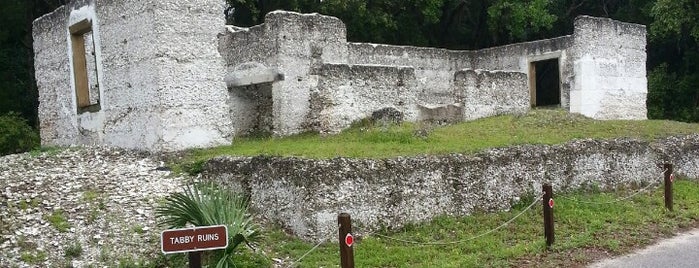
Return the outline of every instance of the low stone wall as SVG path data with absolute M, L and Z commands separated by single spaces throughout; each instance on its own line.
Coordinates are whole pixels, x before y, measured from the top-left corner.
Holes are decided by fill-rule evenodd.
M 249 195 L 252 209 L 265 219 L 280 223 L 300 237 L 309 240 L 316 240 L 336 226 L 336 215 L 341 212 L 351 213 L 354 223 L 364 232 L 384 227 L 398 228 L 407 223 L 428 220 L 439 215 L 468 215 L 476 211 L 491 211 L 506 210 L 523 197 L 540 195 L 543 182 L 551 182 L 557 192 L 596 186 L 605 189 L 620 187 L 633 187 L 662 180 L 661 170 L 657 165 L 666 162 L 673 163 L 677 174 L 697 179 L 699 175 L 699 133 L 689 136 L 671 137 L 649 142 L 632 139 L 598 140 L 579 140 L 560 145 L 527 145 L 488 150 L 474 155 L 455 154 L 436 156 L 401 157 L 386 159 L 361 159 L 339 158 L 319 160 L 277 157 L 222 157 L 211 160 L 205 165 L 203 176 Z

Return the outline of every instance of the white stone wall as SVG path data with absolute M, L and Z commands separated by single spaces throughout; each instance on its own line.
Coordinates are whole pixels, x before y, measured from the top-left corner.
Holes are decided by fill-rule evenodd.
M 311 69 L 321 62 L 343 62 L 346 54 L 346 32 L 345 25 L 338 18 L 313 14 L 302 14 L 278 11 L 269 13 L 265 19 L 270 37 L 277 40 L 277 57 L 275 66 L 279 72 L 284 75 L 284 81 L 273 84 L 272 94 L 273 108 L 273 131 L 275 135 L 288 135 L 305 131 L 306 119 L 310 112 L 310 90 L 317 85 L 317 77 L 311 74 Z
M 34 26 L 37 83 L 40 91 L 40 118 L 43 143 L 48 144 L 104 144 L 122 147 L 162 151 L 227 144 L 233 136 L 267 128 L 280 137 L 313 129 L 333 133 L 379 109 L 393 107 L 404 113 L 407 121 L 423 120 L 422 111 L 440 109 L 463 109 L 463 121 L 496 114 L 524 112 L 530 105 L 529 80 L 531 62 L 558 58 L 561 84 L 561 106 L 571 111 L 600 119 L 645 119 L 647 83 L 645 69 L 645 26 L 583 16 L 576 21 L 575 35 L 473 51 L 464 51 L 347 42 L 345 25 L 337 18 L 322 15 L 277 11 L 269 13 L 264 24 L 248 28 L 224 26 L 223 1 L 215 0 L 110 1 L 104 0 L 78 0 L 36 20 Z M 93 22 L 94 62 L 96 69 L 89 75 L 99 78 L 99 102 L 102 108 L 98 111 L 78 113 L 71 67 L 70 37 L 67 28 L 71 22 L 87 17 Z M 266 85 L 259 87 L 252 85 L 239 85 L 226 89 L 225 76 Z M 254 88 L 265 88 L 263 94 L 255 94 Z M 470 72 L 463 69 L 506 72 Z M 409 69 L 410 75 L 398 79 Z
M 70 67 L 68 63 L 68 50 L 67 31 L 65 27 L 55 27 L 55 21 L 66 21 L 66 7 L 60 7 L 55 11 L 45 15 L 35 21 L 33 25 L 33 47 L 35 55 L 35 73 L 39 94 L 39 115 L 42 144 L 58 144 L 62 145 L 75 143 L 77 136 L 77 127 L 75 118 L 76 108 L 71 85 Z
M 310 93 L 311 111 L 308 120 L 308 124 L 311 129 L 323 133 L 336 133 L 350 126 L 352 122 L 371 117 L 372 113 L 383 108 L 391 107 L 403 113 L 405 120 L 416 121 L 418 117 L 419 92 L 414 69 L 410 67 L 399 67 L 391 66 L 369 65 L 324 64 L 318 71 L 318 86 L 312 89 Z
M 557 38 L 514 44 L 498 47 L 489 48 L 476 51 L 473 61 L 474 68 L 486 70 L 500 70 L 520 72 L 530 76 L 530 64 L 537 61 L 558 58 L 559 62 L 560 98 L 560 104 L 562 108 L 569 109 L 570 98 L 569 93 L 573 83 L 574 74 L 572 62 L 570 59 L 569 51 L 572 46 L 572 36 L 565 36 Z M 528 87 L 531 88 L 530 80 L 528 78 L 527 83 Z
M 82 0 L 73 2 L 34 21 L 35 68 L 40 98 L 41 142 L 48 145 L 76 145 L 103 144 L 136 149 L 167 151 L 229 143 L 230 136 L 227 100 L 228 96 L 223 80 L 224 66 L 217 49 L 216 35 L 223 29 L 224 20 L 219 13 L 223 8 L 223 2 L 215 0 L 201 1 Z M 83 18 L 92 21 L 96 71 L 99 81 L 100 111 L 78 113 L 71 67 L 72 58 L 68 25 Z
M 417 87 L 422 93 L 420 98 L 424 105 L 436 106 L 453 104 L 454 100 L 451 96 L 453 77 L 455 72 L 461 69 L 469 68 L 473 68 L 471 60 L 474 52 L 469 51 L 459 51 L 436 48 L 417 47 L 407 46 L 398 46 L 381 44 L 359 43 L 348 43 L 348 64 L 373 64 L 391 66 L 410 66 L 414 68 L 417 81 Z
M 646 101 L 647 89 L 646 66 L 646 28 L 642 25 L 626 23 L 606 19 L 583 16 L 575 20 L 573 56 L 575 78 L 574 86 L 571 90 L 571 111 L 598 119 L 647 119 Z
M 232 136 L 227 102 L 228 96 L 224 80 L 225 66 L 217 47 L 218 43 L 217 34 L 224 30 L 225 20 L 222 14 L 224 7 L 224 1 L 214 0 L 157 0 L 154 7 L 154 30 L 157 37 L 153 45 L 157 48 L 156 57 L 159 84 L 158 91 L 162 124 L 161 147 L 165 150 L 176 150 L 195 147 L 208 147 L 230 143 Z
M 468 69 L 457 72 L 454 79 L 456 88 L 463 91 L 463 99 L 461 104 L 463 105 L 463 120 L 471 120 L 491 116 L 503 114 L 509 114 L 526 113 L 529 109 L 530 92 L 527 83 L 528 79 L 526 74 L 518 72 L 471 70 Z
M 154 1 L 123 0 L 112 2 L 108 4 L 104 1 L 96 1 L 96 9 L 100 24 L 100 33 L 104 75 L 100 78 L 104 101 L 101 107 L 105 117 L 105 125 L 101 130 L 104 134 L 103 138 L 100 143 L 128 148 L 160 150 L 160 130 L 162 125 L 159 108 L 157 62 L 155 42 L 157 38 L 154 34 Z

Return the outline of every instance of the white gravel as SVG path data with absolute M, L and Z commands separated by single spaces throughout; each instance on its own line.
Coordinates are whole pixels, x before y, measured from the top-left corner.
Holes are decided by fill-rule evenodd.
M 124 261 L 134 264 L 155 259 L 161 254 L 159 237 L 161 229 L 155 224 L 154 209 L 169 193 L 179 191 L 188 178 L 173 176 L 156 157 L 120 149 L 100 148 L 73 148 L 34 154 L 25 153 L 0 157 L 0 267 L 113 267 Z M 65 221 L 60 219 L 61 212 L 65 217 Z

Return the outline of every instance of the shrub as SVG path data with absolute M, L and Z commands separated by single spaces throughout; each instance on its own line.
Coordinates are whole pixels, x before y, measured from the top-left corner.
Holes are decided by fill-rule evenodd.
M 23 152 L 31 150 L 39 145 L 39 136 L 37 132 L 27 124 L 27 121 L 15 113 L 8 113 L 10 114 L 0 116 L 0 155 L 4 155 Z
M 170 228 L 183 228 L 190 224 L 196 226 L 226 225 L 228 229 L 228 248 L 214 251 L 204 259 L 216 264 L 210 267 L 236 267 L 233 258 L 235 249 L 241 244 L 245 244 L 251 247 L 251 243 L 256 242 L 259 237 L 258 227 L 252 223 L 252 216 L 248 213 L 246 199 L 227 190 L 218 189 L 212 184 L 185 187 L 184 192 L 172 194 L 166 198 L 165 203 L 156 209 L 156 215 L 160 225 Z

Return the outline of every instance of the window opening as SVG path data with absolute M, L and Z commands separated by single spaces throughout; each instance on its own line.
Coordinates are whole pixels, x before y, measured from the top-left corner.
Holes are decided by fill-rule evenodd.
M 77 109 L 78 114 L 79 113 L 100 111 L 100 101 L 99 78 L 98 78 L 96 54 L 91 21 L 87 19 L 83 19 L 69 27 L 71 42 L 73 64 L 72 69 L 74 77 L 76 95 Z

